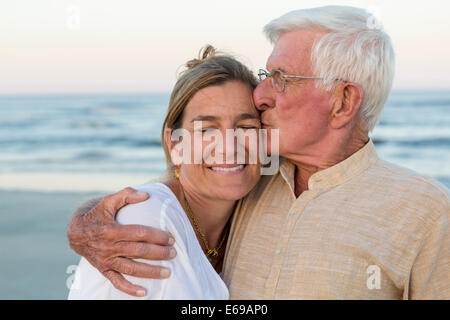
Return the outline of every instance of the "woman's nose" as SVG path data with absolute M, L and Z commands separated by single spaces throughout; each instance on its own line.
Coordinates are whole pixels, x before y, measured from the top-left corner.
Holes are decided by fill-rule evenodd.
M 224 140 L 223 143 L 223 154 L 225 158 L 225 162 L 229 162 L 230 161 L 234 162 L 235 155 L 237 151 L 237 147 L 236 140 L 234 136 L 234 133 L 233 135 L 229 134 L 225 134 Z
M 263 111 L 267 110 L 267 109 L 275 106 L 274 91 L 271 84 L 270 79 L 267 78 L 259 83 L 253 92 L 253 99 L 256 107 L 259 111 Z

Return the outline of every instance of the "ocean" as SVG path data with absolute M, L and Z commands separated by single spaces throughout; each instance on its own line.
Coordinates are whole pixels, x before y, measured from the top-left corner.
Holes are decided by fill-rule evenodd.
M 69 249 L 66 238 L 66 227 L 74 208 L 90 197 L 127 186 L 140 184 L 159 176 L 165 169 L 164 155 L 160 143 L 160 132 L 169 99 L 169 94 L 111 94 L 107 95 L 68 95 L 4 96 L 0 98 L 0 299 L 65 299 L 68 293 L 67 284 L 71 276 L 71 266 L 78 263 L 79 257 Z M 380 122 L 371 135 L 380 157 L 434 178 L 450 188 L 450 91 L 393 91 L 387 103 Z
M 42 176 L 54 174 L 65 175 L 137 175 L 152 178 L 159 175 L 165 168 L 164 154 L 160 144 L 160 131 L 169 98 L 168 94 L 151 95 L 72 95 L 0 97 L 0 188 L 7 188 L 11 182 L 1 180 L 1 174 L 5 174 L 9 177 L 37 174 Z M 450 91 L 432 92 L 403 91 L 392 93 L 385 108 L 380 122 L 371 135 L 380 157 L 438 179 L 448 186 L 450 181 Z M 33 183 L 33 189 L 46 188 L 44 179 L 40 186 Z M 89 190 L 90 186 L 88 181 L 84 189 Z M 66 185 L 65 189 L 70 189 L 70 185 Z
M 83 173 L 137 173 L 156 174 L 162 171 L 165 165 L 160 145 L 159 131 L 167 108 L 168 94 L 159 95 L 96 95 L 0 97 L 0 147 L 2 151 L 0 166 L 2 173 L 38 172 Z

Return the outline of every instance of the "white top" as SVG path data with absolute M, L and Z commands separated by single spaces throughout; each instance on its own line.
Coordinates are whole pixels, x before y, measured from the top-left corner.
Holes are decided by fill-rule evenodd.
M 142 299 L 146 300 L 161 299 L 219 299 L 224 300 L 229 298 L 229 293 L 225 284 L 210 263 L 201 248 L 191 224 L 177 198 L 167 186 L 161 183 L 155 183 L 137 187 L 135 189 L 149 193 L 151 198 L 143 202 L 127 205 L 118 212 L 116 219 L 119 224 L 139 224 L 153 227 L 170 232 L 175 238 L 174 247 L 178 253 L 174 259 L 166 261 L 154 261 L 138 259 L 136 261 L 167 267 L 171 269 L 171 276 L 165 280 L 140 278 L 124 275 L 126 279 L 147 289 L 147 295 L 141 298 L 135 297 L 122 292 L 117 289 L 95 268 L 86 259 L 81 258 L 68 299 Z

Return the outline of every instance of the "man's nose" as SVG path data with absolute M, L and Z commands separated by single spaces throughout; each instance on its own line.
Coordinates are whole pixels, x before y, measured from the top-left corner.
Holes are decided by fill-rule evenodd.
M 266 80 L 261 81 L 254 90 L 253 93 L 253 98 L 255 105 L 258 110 L 262 112 L 266 110 L 275 106 L 275 101 L 273 89 L 269 79 L 264 79 Z

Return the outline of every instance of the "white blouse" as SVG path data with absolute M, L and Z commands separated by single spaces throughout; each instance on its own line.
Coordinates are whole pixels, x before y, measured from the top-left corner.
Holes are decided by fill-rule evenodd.
M 117 213 L 116 219 L 119 224 L 139 224 L 153 227 L 170 232 L 175 238 L 174 248 L 177 252 L 177 256 L 171 260 L 165 261 L 154 261 L 138 259 L 136 261 L 163 266 L 171 269 L 171 276 L 165 280 L 140 278 L 124 275 L 126 279 L 147 289 L 147 295 L 141 298 L 135 297 L 122 292 L 117 289 L 95 268 L 86 259 L 82 258 L 76 271 L 74 281 L 70 291 L 68 299 L 139 299 L 147 300 L 160 299 L 219 299 L 224 300 L 229 298 L 229 292 L 224 282 L 209 262 L 201 248 L 191 224 L 177 198 L 167 186 L 161 183 L 155 183 L 137 187 L 135 189 L 149 193 L 151 198 L 141 203 L 127 205 Z

